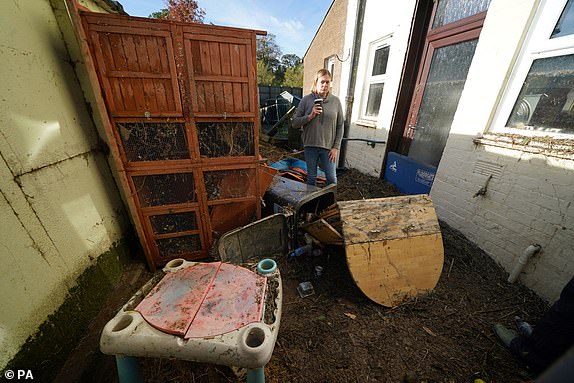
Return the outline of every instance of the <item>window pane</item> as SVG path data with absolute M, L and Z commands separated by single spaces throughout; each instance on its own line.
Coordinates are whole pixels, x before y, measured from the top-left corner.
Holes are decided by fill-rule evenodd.
M 384 83 L 379 83 L 375 84 L 371 84 L 369 90 L 367 105 L 365 116 L 369 117 L 377 117 L 378 115 L 380 104 L 382 98 Z
M 415 126 L 414 138 L 410 145 L 408 156 L 416 161 L 438 167 L 443 152 L 465 83 L 478 41 L 475 39 L 439 48 L 434 51 Z
M 459 0 L 439 0 L 432 28 L 436 28 L 474 15 L 487 10 L 491 0 L 467 0 L 463 1 Z
M 389 55 L 390 47 L 386 46 L 376 50 L 373 65 L 372 76 L 380 75 L 386 73 L 387 64 Z
M 574 132 L 574 55 L 567 55 L 534 60 L 506 125 L 513 128 L 568 133 Z
M 557 23 L 551 36 L 551 38 L 559 37 L 569 35 L 574 33 L 574 8 L 572 5 L 573 1 L 569 0 L 566 5 Z

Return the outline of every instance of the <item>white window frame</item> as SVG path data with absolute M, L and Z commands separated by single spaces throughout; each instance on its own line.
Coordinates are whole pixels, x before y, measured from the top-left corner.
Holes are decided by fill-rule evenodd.
M 334 55 L 327 57 L 325 60 L 325 69 L 326 69 L 330 72 L 332 77 L 334 77 L 335 56 L 335 55 Z M 333 78 L 332 79 L 333 81 Z
M 534 60 L 545 58 L 574 54 L 574 34 L 550 39 L 553 30 L 557 23 L 568 0 L 541 0 L 537 12 L 532 22 L 530 30 L 526 38 L 507 87 L 503 95 L 501 103 L 494 117 L 494 125 L 489 131 L 495 133 L 508 133 L 529 136 L 546 136 L 551 135 L 557 138 L 572 138 L 573 133 L 560 133 L 549 130 L 539 131 L 535 130 L 511 128 L 506 125 Z
M 366 69 L 362 95 L 361 96 L 361 100 L 360 119 L 366 121 L 371 121 L 376 123 L 380 116 L 381 107 L 384 103 L 386 93 L 388 93 L 388 89 L 383 88 L 383 93 L 381 99 L 377 116 L 367 116 L 367 108 L 370 85 L 383 83 L 385 88 L 387 84 L 389 76 L 389 70 L 391 59 L 391 50 L 392 34 L 390 34 L 370 43 L 368 57 L 368 65 Z M 389 56 L 387 60 L 387 65 L 385 74 L 373 76 L 372 73 L 376 50 L 389 46 Z

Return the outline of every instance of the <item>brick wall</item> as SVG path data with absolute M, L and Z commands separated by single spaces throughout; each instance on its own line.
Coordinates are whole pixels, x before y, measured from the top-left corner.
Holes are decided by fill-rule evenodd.
M 519 152 L 515 150 L 474 146 L 469 136 L 450 137 L 450 147 L 443 157 L 431 194 L 439 217 L 465 234 L 469 239 L 477 244 L 509 272 L 515 267 L 520 256 L 531 243 L 543 246 L 541 252 L 534 256 L 523 270 L 520 280 L 543 297 L 551 301 L 557 298 L 563 286 L 574 274 L 574 219 L 574 164 L 570 161 Z M 486 184 L 489 174 L 495 174 L 488 183 L 486 195 L 474 196 Z
M 347 153 L 344 167 L 357 169 L 362 173 L 378 177 L 380 174 L 386 146 L 385 144 L 375 144 L 374 148 L 366 142 L 358 141 L 348 141 L 347 146 Z M 387 141 L 387 131 L 383 129 L 378 129 L 363 127 L 352 124 L 350 138 L 360 138 Z
M 346 57 L 344 50 L 345 29 L 347 14 L 347 6 L 348 0 L 334 0 L 334 1 L 309 47 L 307 52 L 303 59 L 304 67 L 303 96 L 310 92 L 315 75 L 318 70 L 324 67 L 324 60 L 333 55 L 337 55 L 341 58 Z M 342 65 L 341 61 L 335 58 L 333 82 L 332 87 L 332 94 L 339 95 Z

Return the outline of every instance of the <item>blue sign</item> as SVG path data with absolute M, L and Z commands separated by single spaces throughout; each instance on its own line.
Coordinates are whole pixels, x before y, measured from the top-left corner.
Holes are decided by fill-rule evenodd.
M 384 179 L 397 187 L 402 193 L 410 195 L 421 194 L 429 194 L 433 183 L 436 172 L 436 167 L 420 163 L 403 155 L 389 151 Z

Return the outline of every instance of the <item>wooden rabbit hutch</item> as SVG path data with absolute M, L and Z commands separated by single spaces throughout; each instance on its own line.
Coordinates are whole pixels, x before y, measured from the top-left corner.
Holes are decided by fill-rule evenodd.
M 131 213 L 149 264 L 152 269 L 175 258 L 204 259 L 217 236 L 260 218 L 260 199 L 267 186 L 258 155 L 258 138 L 259 124 L 256 70 L 256 35 L 265 32 L 200 24 L 182 23 L 79 11 L 73 17 L 93 84 L 101 89 L 99 111 L 106 116 L 106 133 Z

